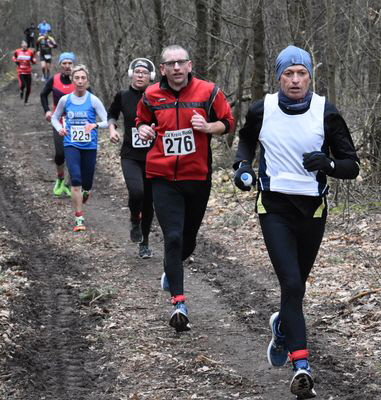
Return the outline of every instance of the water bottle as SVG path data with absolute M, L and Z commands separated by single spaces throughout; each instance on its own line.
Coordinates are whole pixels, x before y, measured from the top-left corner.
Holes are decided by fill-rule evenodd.
M 243 174 L 242 172 L 241 178 L 240 178 L 242 182 L 243 182 L 245 186 L 250 186 L 252 184 L 253 180 L 252 176 L 250 176 L 252 175 L 246 172 L 244 172 Z

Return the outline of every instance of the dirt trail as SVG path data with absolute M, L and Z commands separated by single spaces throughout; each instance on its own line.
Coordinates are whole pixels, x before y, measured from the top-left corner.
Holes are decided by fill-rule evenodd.
M 9 231 L 12 238 L 6 244 L 19 255 L 2 268 L 19 271 L 26 279 L 11 303 L 12 343 L 8 344 L 10 356 L 2 366 L 2 399 L 45 400 L 116 400 L 216 399 L 265 400 L 292 399 L 288 387 L 291 371 L 289 365 L 281 369 L 270 369 L 266 360 L 266 349 L 269 338 L 268 317 L 276 308 L 276 290 L 274 274 L 260 266 L 247 268 L 248 260 L 239 263 L 227 260 L 225 246 L 208 237 L 207 226 L 202 227 L 194 262 L 186 265 L 186 283 L 192 328 L 189 333 L 177 334 L 167 325 L 171 307 L 167 295 L 160 290 L 159 280 L 162 270 L 162 241 L 159 227 L 155 225 L 151 237 L 154 256 L 150 261 L 137 258 L 137 246 L 128 242 L 129 232 L 126 193 L 121 177 L 119 162 L 110 163 L 110 151 L 116 161 L 115 152 L 106 142 L 101 144 L 107 148 L 99 154 L 93 194 L 85 210 L 88 231 L 78 235 L 71 231 L 72 213 L 69 199 L 55 199 L 51 194 L 54 177 L 52 142 L 50 127 L 44 122 L 38 96 L 42 82 L 33 82 L 31 105 L 24 107 L 17 95 L 16 82 L 2 89 L 0 139 L 0 203 L 1 229 Z M 381 399 L 377 387 L 367 386 L 366 378 L 372 379 L 372 370 L 360 371 L 351 364 L 350 355 L 323 338 L 313 337 L 313 358 L 319 399 Z M 345 362 L 345 366 L 334 361 L 337 357 Z

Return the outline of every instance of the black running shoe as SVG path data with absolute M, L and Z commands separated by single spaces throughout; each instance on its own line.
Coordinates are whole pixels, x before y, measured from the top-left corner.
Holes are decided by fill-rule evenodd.
M 143 239 L 140 221 L 131 221 L 131 225 L 130 236 L 132 242 L 137 243 L 141 243 Z
M 139 244 L 139 257 L 143 259 L 153 258 L 152 257 L 152 250 L 147 246 L 149 245 L 143 244 Z

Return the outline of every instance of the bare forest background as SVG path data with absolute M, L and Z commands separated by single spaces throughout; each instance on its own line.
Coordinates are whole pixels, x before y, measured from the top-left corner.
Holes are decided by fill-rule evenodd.
M 274 78 L 274 61 L 279 51 L 290 43 L 302 47 L 311 53 L 314 63 L 313 89 L 325 96 L 339 108 L 349 126 L 362 162 L 362 184 L 368 194 L 377 192 L 381 175 L 381 0 L 157 0 L 0 0 L 0 38 L 0 73 L 14 70 L 10 55 L 24 37 L 23 30 L 33 22 L 37 25 L 44 17 L 50 23 L 60 51 L 75 51 L 81 63 L 87 64 L 91 72 L 91 86 L 108 108 L 115 93 L 128 85 L 127 69 L 131 60 L 137 57 L 149 57 L 158 67 L 163 46 L 176 43 L 189 49 L 196 76 L 215 82 L 222 88 L 232 106 L 237 125 L 235 133 L 221 140 L 221 146 L 234 149 L 235 140 L 250 103 L 277 89 L 277 83 Z M 335 192 L 343 192 L 338 185 Z M 228 158 L 235 152 L 226 152 Z M 344 186 L 348 183 L 336 183 Z

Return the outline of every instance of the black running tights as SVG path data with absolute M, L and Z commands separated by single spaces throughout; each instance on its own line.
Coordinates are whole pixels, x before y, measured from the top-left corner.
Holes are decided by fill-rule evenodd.
M 129 197 L 128 204 L 130 211 L 132 220 L 138 220 L 141 214 L 141 226 L 143 237 L 143 243 L 148 245 L 150 231 L 154 213 L 152 201 L 152 189 L 150 180 L 145 178 L 145 162 L 129 159 L 122 158 L 121 161 L 122 171 L 127 188 Z
M 20 74 L 18 75 L 19 79 L 19 87 L 20 91 L 24 91 L 26 89 L 24 101 L 27 103 L 31 92 L 31 88 L 32 76 L 31 74 Z
M 196 237 L 205 212 L 210 193 L 211 185 L 211 181 L 169 181 L 162 179 L 152 179 L 153 197 L 155 212 L 164 236 L 164 266 L 166 275 L 169 283 L 171 296 L 184 295 L 184 279 L 183 266 L 182 262 L 191 255 L 196 246 Z
M 281 294 L 280 314 L 281 328 L 286 337 L 286 344 L 290 352 L 307 348 L 305 322 L 302 305 L 305 292 L 305 284 L 311 270 L 320 246 L 324 232 L 326 218 L 309 218 L 296 214 L 268 213 L 270 214 L 260 214 L 259 217 L 264 239 L 271 261 L 277 275 L 280 284 Z

